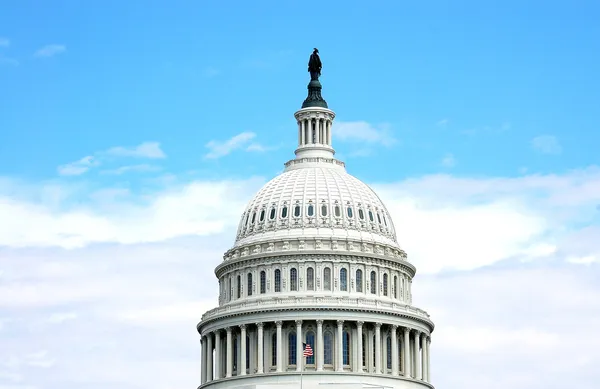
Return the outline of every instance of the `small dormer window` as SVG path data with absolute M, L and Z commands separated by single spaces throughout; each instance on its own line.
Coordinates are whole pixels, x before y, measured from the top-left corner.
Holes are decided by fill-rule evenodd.
M 327 215 L 328 209 L 326 204 L 323 204 L 321 207 L 321 213 L 323 217 L 326 217 Z
M 351 206 L 348 206 L 347 209 L 347 214 L 349 218 L 353 218 L 353 210 Z
M 379 213 L 377 213 L 377 217 L 379 225 L 380 224 L 382 224 L 382 222 L 381 217 Z
M 294 217 L 300 217 L 301 213 L 301 208 L 299 204 L 296 204 L 294 208 Z
M 271 220 L 275 219 L 276 214 L 276 210 L 277 209 L 273 208 L 270 210 L 269 219 Z
M 341 209 L 339 205 L 335 205 L 334 210 L 334 215 L 337 217 L 341 217 Z
M 313 204 L 309 204 L 307 211 L 307 215 L 310 217 L 314 216 L 314 206 Z
M 251 224 L 254 224 L 256 220 L 256 212 L 253 212 L 251 222 Z
M 383 218 L 383 220 L 386 227 L 387 227 L 387 221 L 384 213 Z
M 260 213 L 259 221 L 262 222 L 264 221 L 265 217 L 265 213 L 266 213 L 264 209 L 262 209 Z
M 281 212 L 281 218 L 285 219 L 286 217 L 287 219 L 288 213 L 288 209 L 287 205 L 284 205 Z
M 360 219 L 363 220 L 364 220 L 364 212 L 362 208 L 359 208 L 358 213 Z
M 370 210 L 368 211 L 369 219 L 372 223 L 374 221 L 374 217 L 372 211 Z
M 250 213 L 249 213 L 247 214 L 246 215 L 246 216 L 244 224 L 246 226 L 248 225 L 249 217 L 250 217 Z

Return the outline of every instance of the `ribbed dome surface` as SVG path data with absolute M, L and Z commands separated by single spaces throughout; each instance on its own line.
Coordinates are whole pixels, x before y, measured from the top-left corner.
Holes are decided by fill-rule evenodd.
M 311 237 L 345 239 L 356 239 L 366 242 L 373 242 L 397 246 L 395 231 L 390 215 L 382 202 L 372 189 L 356 178 L 350 175 L 342 168 L 333 168 L 324 164 L 286 171 L 267 183 L 249 203 L 243 214 L 239 227 L 235 246 L 275 239 Z

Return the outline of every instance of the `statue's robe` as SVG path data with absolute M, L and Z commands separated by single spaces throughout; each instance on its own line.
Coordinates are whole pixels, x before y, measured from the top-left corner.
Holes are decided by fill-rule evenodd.
M 320 71 L 322 66 L 319 55 L 316 53 L 312 53 L 309 59 L 308 68 L 308 69 L 311 75 L 311 80 L 317 80 L 320 75 Z

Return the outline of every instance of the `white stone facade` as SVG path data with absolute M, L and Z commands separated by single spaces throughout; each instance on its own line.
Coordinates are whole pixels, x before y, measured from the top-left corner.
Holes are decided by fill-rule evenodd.
M 331 141 L 333 111 L 323 108 L 305 108 L 295 113 L 298 124 L 298 146 L 295 159 L 286 163 L 285 171 L 265 185 L 249 203 L 241 218 L 234 246 L 224 254 L 224 261 L 214 270 L 219 282 L 219 306 L 205 313 L 197 327 L 201 337 L 201 388 L 241 388 L 250 389 L 284 387 L 305 388 L 408 388 L 431 387 L 430 362 L 430 342 L 434 324 L 426 312 L 412 305 L 411 283 L 416 270 L 398 244 L 392 219 L 383 203 L 369 187 L 346 172 L 344 163 L 335 159 Z M 306 342 L 313 350 L 313 356 L 303 357 L 303 346 Z

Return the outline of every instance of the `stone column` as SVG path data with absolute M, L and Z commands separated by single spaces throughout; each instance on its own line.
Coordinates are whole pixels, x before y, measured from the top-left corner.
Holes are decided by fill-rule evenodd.
M 397 330 L 398 326 L 396 325 L 392 325 L 391 328 L 391 342 L 392 364 L 392 375 L 397 376 L 398 374 L 398 360 L 397 339 Z
M 338 356 L 337 371 L 343 371 L 343 327 L 344 321 L 342 320 L 338 320 L 337 323 L 337 338 L 338 348 L 337 352 Z
M 312 124 L 312 120 L 310 119 L 307 120 L 308 130 L 308 134 L 309 138 L 307 142 L 307 143 L 312 144 L 313 142 L 313 129 L 314 131 Z
M 213 347 L 212 342 L 212 335 L 210 332 L 207 336 L 207 340 L 206 343 L 207 347 L 206 372 L 206 382 L 214 380 L 213 379 L 213 360 L 212 355 L 213 357 L 212 350 Z M 215 365 L 218 366 L 218 362 L 215 362 Z
M 404 349 L 404 376 L 406 377 L 410 377 L 411 375 L 410 352 L 410 329 L 406 327 L 404 329 L 404 343 L 403 341 Z
M 316 120 L 315 118 L 315 126 L 314 130 L 316 135 L 315 136 L 316 139 L 315 143 L 319 144 L 320 143 L 321 143 L 320 131 L 321 127 L 321 119 L 317 118 Z
M 303 145 L 306 143 L 306 139 L 305 137 L 306 133 L 305 124 L 305 120 L 302 119 L 300 122 L 301 138 L 301 145 Z
M 317 371 L 323 371 L 324 350 L 323 346 L 324 342 L 323 337 L 323 320 L 317 320 L 317 344 L 316 359 Z
M 428 337 L 426 342 L 427 354 L 427 382 L 431 382 L 430 369 L 431 364 L 430 363 L 430 347 L 431 339 L 432 338 Z
M 246 346 L 247 348 L 246 339 L 246 325 L 242 324 L 243 325 L 240 325 L 241 332 L 240 361 L 240 369 L 242 371 L 237 374 L 241 375 L 246 375 Z
M 233 368 L 233 349 L 232 332 L 232 328 L 227 326 L 226 331 L 226 377 L 230 377 L 232 376 Z
M 375 326 L 375 373 L 377 374 L 381 374 L 381 334 L 380 330 L 382 323 L 376 323 Z
M 364 323 L 361 321 L 356 322 L 357 328 L 357 356 L 358 362 L 357 366 L 358 366 L 357 372 L 362 372 L 363 366 L 362 353 L 363 355 L 363 344 L 362 327 Z
M 283 371 L 282 360 L 283 362 L 282 355 L 282 321 L 277 321 L 276 324 L 276 335 L 277 341 L 276 348 L 277 352 L 276 359 L 276 370 L 277 372 L 281 372 Z
M 264 357 L 263 353 L 264 349 L 264 339 L 263 324 L 264 323 L 260 322 L 256 324 L 258 331 L 257 338 L 257 374 L 262 374 L 264 369 L 263 365 L 264 363 Z
M 419 355 L 420 345 L 420 334 L 417 330 L 414 335 L 415 349 L 415 378 L 419 380 L 422 379 L 420 359 L 420 353 Z
M 423 381 L 427 382 L 427 367 L 428 369 L 427 362 L 427 348 L 426 350 L 427 335 L 424 333 L 422 333 L 422 338 L 423 336 L 422 343 L 422 355 L 421 353 L 422 361 L 421 363 L 422 367 L 422 377 Z
M 201 384 L 204 384 L 206 381 L 207 355 L 208 357 L 206 341 L 206 337 L 202 335 L 200 340 L 201 348 Z
M 296 371 L 298 372 L 302 371 L 303 354 L 302 339 L 302 320 L 296 320 Z

